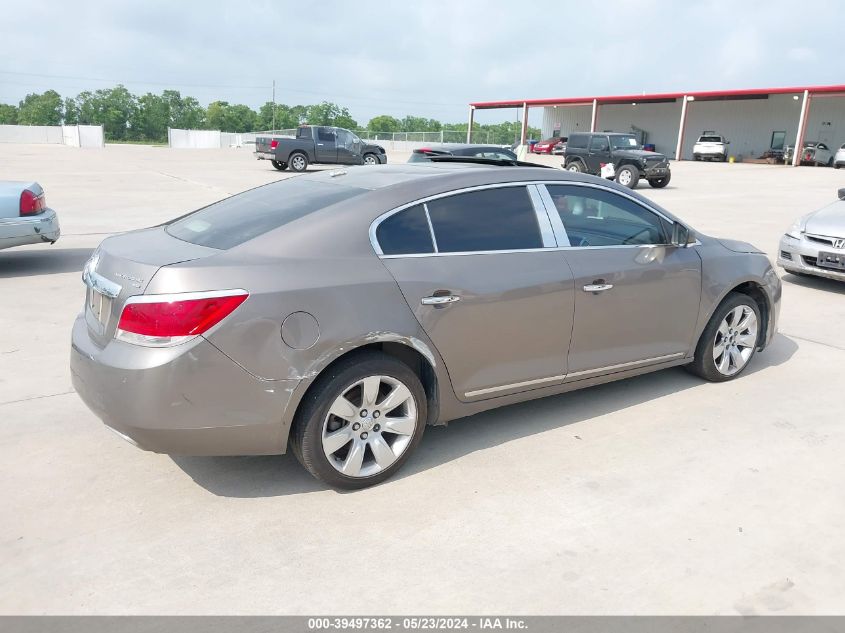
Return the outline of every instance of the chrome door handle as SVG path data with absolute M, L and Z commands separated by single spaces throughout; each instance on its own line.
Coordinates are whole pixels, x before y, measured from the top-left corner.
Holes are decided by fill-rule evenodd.
M 320 146 L 324 146 L 324 143 L 319 143 L 316 145 Z
M 591 292 L 596 293 L 605 291 L 613 288 L 613 284 L 589 284 L 582 287 L 585 292 Z
M 422 305 L 444 305 L 454 303 L 460 301 L 461 297 L 454 295 L 443 295 L 439 296 L 432 296 L 424 297 L 420 300 Z

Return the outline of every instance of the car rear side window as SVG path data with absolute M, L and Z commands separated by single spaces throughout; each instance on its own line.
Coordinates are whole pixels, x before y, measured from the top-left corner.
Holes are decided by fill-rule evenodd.
M 391 255 L 426 254 L 435 252 L 429 226 L 423 205 L 417 205 L 392 215 L 381 222 L 376 231 L 376 237 L 383 254 Z
M 569 149 L 586 149 L 588 144 L 589 136 L 581 134 L 574 134 L 568 138 L 567 147 Z
M 223 250 L 231 248 L 309 214 L 331 205 L 364 193 L 365 189 L 311 181 L 297 177 L 259 187 L 225 199 L 170 222 L 165 229 L 174 238 L 200 245 Z
M 542 240 L 535 212 L 525 186 L 512 187 L 499 187 L 458 194 L 429 201 L 427 205 L 439 253 L 514 250 L 542 248 Z

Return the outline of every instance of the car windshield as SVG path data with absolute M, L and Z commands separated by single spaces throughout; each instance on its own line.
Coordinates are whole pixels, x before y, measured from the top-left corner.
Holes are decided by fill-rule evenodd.
M 225 199 L 170 222 L 166 226 L 167 233 L 178 239 L 200 245 L 223 250 L 231 248 L 318 210 L 366 192 L 364 189 L 306 180 L 300 177 L 285 180 L 256 188 Z
M 614 149 L 627 149 L 638 148 L 639 144 L 635 136 L 631 135 L 610 135 L 611 144 Z
M 722 142 L 722 138 L 718 136 L 703 136 L 699 138 L 699 142 Z

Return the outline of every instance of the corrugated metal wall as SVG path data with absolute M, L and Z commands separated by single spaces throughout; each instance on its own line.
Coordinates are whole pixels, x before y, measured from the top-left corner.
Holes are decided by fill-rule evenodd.
M 635 132 L 637 128 L 646 132 L 646 142 L 655 144 L 656 151 L 674 159 L 681 111 L 681 99 L 674 102 L 659 103 L 600 105 L 598 109 L 597 126 L 597 131 L 630 132 Z
M 560 136 L 567 136 L 573 132 L 589 132 L 592 113 L 592 105 L 586 106 L 570 106 L 548 107 L 543 107 L 542 135 L 542 139 L 550 138 L 555 132 L 555 124 L 560 124 Z
M 825 142 L 834 151 L 845 143 L 845 97 L 816 97 L 811 100 L 810 111 L 804 140 Z M 794 137 L 789 143 L 794 144 Z

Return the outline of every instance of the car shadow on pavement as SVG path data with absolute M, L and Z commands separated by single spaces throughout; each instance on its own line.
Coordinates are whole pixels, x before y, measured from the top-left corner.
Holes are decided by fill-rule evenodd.
M 782 281 L 794 285 L 816 290 L 845 294 L 845 284 L 841 281 L 820 277 L 804 275 L 797 275 L 793 273 L 784 273 L 782 277 Z
M 11 250 L 0 252 L 0 279 L 29 276 L 75 272 L 81 272 L 85 263 L 93 251 L 93 248 L 65 248 L 46 247 L 30 250 Z
M 653 400 L 705 384 L 701 379 L 678 367 L 585 389 L 508 406 L 454 421 L 448 425 L 428 428 L 420 445 L 402 470 L 382 485 L 421 473 L 469 454 L 516 440 L 640 405 Z M 194 457 L 172 456 L 173 462 L 202 487 L 218 496 L 245 498 L 272 497 L 330 490 L 326 485 L 311 477 L 290 452 L 283 456 L 233 457 Z M 799 348 L 796 342 L 784 335 L 777 335 L 770 347 L 756 356 L 744 377 L 779 365 L 789 360 Z

